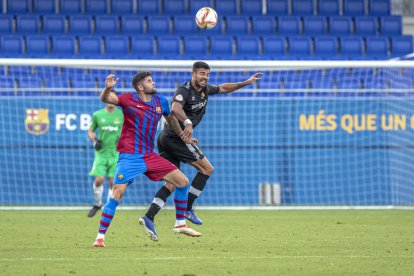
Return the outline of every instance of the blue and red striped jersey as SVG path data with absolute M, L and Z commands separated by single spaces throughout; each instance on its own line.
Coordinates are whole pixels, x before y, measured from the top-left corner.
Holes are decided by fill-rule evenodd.
M 118 105 L 122 107 L 122 111 L 124 115 L 124 122 L 120 138 L 117 145 L 117 151 L 123 153 L 130 153 L 147 154 L 153 152 L 155 136 L 157 128 L 157 125 L 162 115 L 168 115 L 171 113 L 167 99 L 161 96 L 153 95 L 151 102 L 145 102 L 140 99 L 137 94 L 124 94 L 119 96 L 118 97 Z

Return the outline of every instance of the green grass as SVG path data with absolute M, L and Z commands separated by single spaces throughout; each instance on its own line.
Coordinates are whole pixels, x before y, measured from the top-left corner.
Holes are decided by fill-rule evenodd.
M 414 275 L 414 211 L 399 210 L 363 211 L 359 210 L 341 211 L 197 211 L 206 224 L 195 228 L 204 234 L 199 239 L 173 234 L 174 211 L 161 211 L 156 220 L 157 230 L 160 238 L 160 242 L 152 242 L 138 226 L 137 217 L 143 214 L 143 210 L 132 211 L 118 210 L 106 236 L 106 247 L 97 249 L 91 246 L 95 238 L 99 222 L 99 215 L 92 219 L 86 217 L 86 211 L 0 211 L 0 275 L 221 275 Z

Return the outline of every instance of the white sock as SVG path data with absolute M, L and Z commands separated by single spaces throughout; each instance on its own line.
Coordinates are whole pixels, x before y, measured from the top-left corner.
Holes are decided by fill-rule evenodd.
M 102 199 L 103 189 L 103 185 L 99 186 L 100 187 L 95 187 L 95 184 L 93 188 L 94 190 L 94 195 L 95 201 L 95 205 L 100 206 L 102 206 Z
M 175 224 L 175 228 L 177 226 L 186 225 L 186 224 L 185 220 L 176 220 Z
M 105 239 L 105 235 L 100 233 L 98 233 L 96 239 Z

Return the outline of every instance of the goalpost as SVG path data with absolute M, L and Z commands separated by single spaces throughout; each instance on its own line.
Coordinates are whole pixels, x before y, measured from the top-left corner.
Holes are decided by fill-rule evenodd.
M 216 168 L 196 205 L 208 208 L 257 208 L 272 206 L 317 208 L 321 206 L 364 208 L 395 206 L 412 208 L 414 200 L 414 61 L 223 61 L 208 61 L 212 71 L 209 82 L 213 84 L 242 81 L 256 72 L 264 72 L 262 80 L 235 93 L 210 97 L 205 117 L 194 133 L 202 150 Z M 131 84 L 132 76 L 139 70 L 152 70 L 159 94 L 170 100 L 177 86 L 191 79 L 192 60 L 78 60 L 37 59 L 0 59 L 0 82 L 2 86 L 0 93 L 0 120 L 1 124 L 0 149 L 0 207 L 25 206 L 71 206 L 75 208 L 93 204 L 92 178 L 88 176 L 93 160 L 93 148 L 86 135 L 93 112 L 104 107 L 98 96 L 109 72 L 121 78 L 115 89 L 121 93 L 134 93 Z M 123 201 L 123 206 L 147 206 L 162 183 L 153 183 L 144 177 L 138 177 L 130 187 Z M 191 181 L 196 171 L 187 164 L 181 168 Z

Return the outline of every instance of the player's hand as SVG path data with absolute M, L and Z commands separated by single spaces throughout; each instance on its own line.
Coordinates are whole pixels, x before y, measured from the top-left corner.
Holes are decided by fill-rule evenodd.
M 191 144 L 196 145 L 198 143 L 198 139 L 193 137 L 192 137 L 188 143 L 186 144 Z
M 101 141 L 96 138 L 94 138 L 93 141 L 93 145 L 96 151 L 98 151 L 102 148 L 102 144 Z
M 115 76 L 112 74 L 108 75 L 108 76 L 105 81 L 105 87 L 108 89 L 112 89 L 116 84 L 119 80 L 119 78 L 116 78 L 115 80 Z
M 191 125 L 186 125 L 184 130 L 180 133 L 180 137 L 184 142 L 188 143 L 192 137 L 193 131 L 193 126 Z
M 257 73 L 256 73 L 247 80 L 247 83 L 250 84 L 251 84 L 258 80 L 262 80 L 261 79 L 260 77 L 264 74 L 260 72 L 259 72 Z

